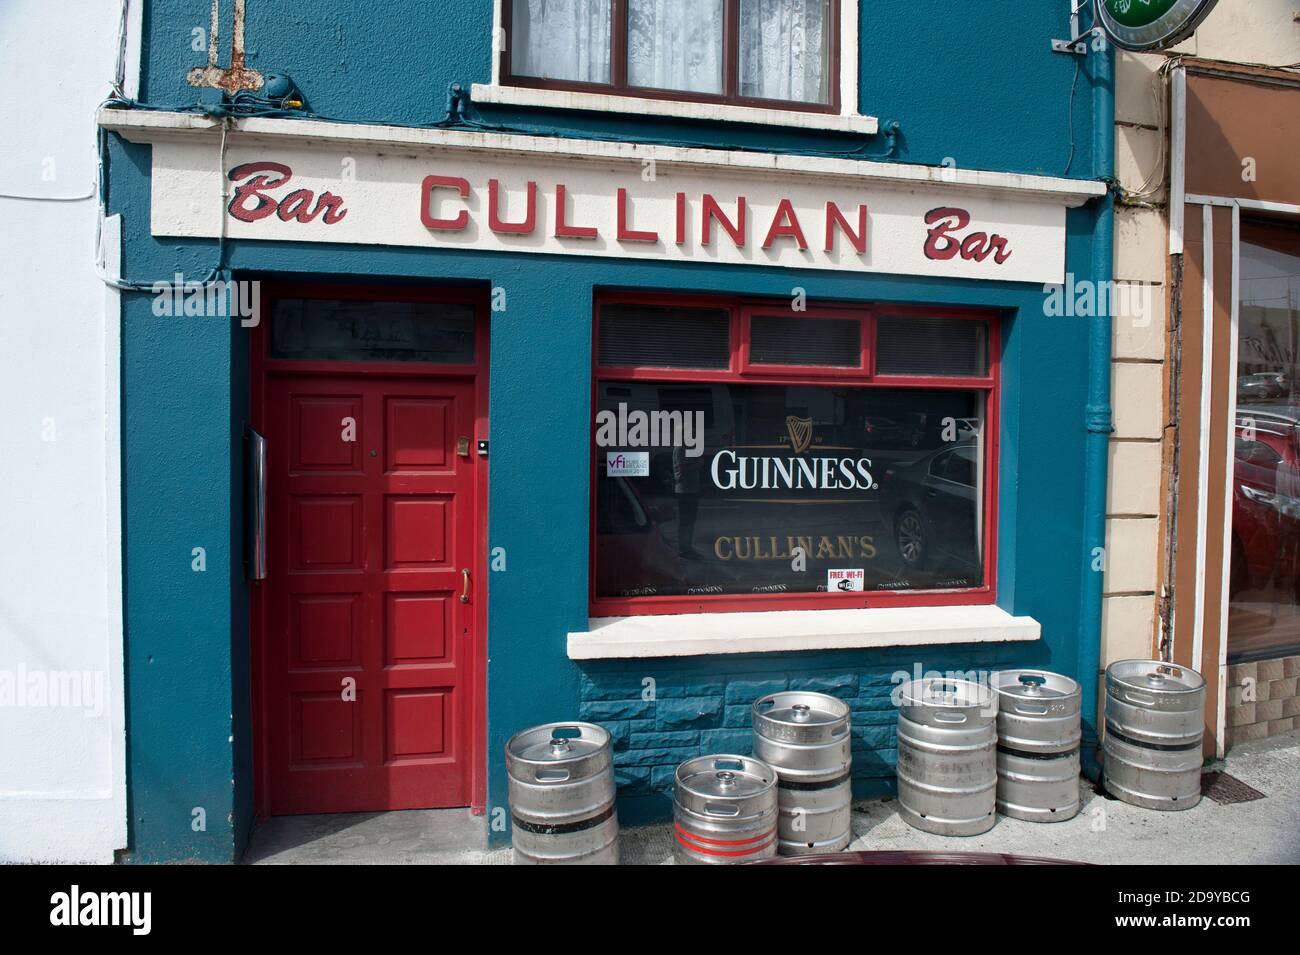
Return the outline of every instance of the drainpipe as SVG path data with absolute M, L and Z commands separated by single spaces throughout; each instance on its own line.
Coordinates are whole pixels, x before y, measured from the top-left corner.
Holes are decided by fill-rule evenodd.
M 1083 774 L 1095 782 L 1100 776 L 1097 702 L 1101 660 L 1103 573 L 1093 569 L 1095 549 L 1105 547 L 1109 439 L 1112 431 L 1111 390 L 1112 331 L 1110 309 L 1097 309 L 1089 320 L 1088 389 L 1085 422 L 1084 555 L 1082 577 L 1080 624 L 1076 666 L 1082 692 L 1083 736 L 1081 753 Z M 1114 152 L 1114 68 L 1110 44 L 1102 50 L 1091 49 L 1085 58 L 1091 74 L 1093 95 L 1093 153 L 1094 179 L 1113 182 Z M 1113 275 L 1114 190 L 1097 200 L 1092 249 L 1092 279 L 1107 290 Z

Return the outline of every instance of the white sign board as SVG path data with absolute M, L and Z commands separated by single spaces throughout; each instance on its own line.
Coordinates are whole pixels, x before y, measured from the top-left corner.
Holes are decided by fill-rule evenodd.
M 936 182 L 885 182 L 817 172 L 808 174 L 636 160 L 435 147 L 383 153 L 272 140 L 232 142 L 226 154 L 225 181 L 215 166 L 211 140 L 165 139 L 153 144 L 152 233 L 158 236 L 216 237 L 224 231 L 229 238 L 628 258 L 1057 284 L 1065 279 L 1065 204 L 1042 196 L 945 186 Z
M 864 590 L 865 573 L 864 569 L 828 569 L 827 592 L 860 592 Z

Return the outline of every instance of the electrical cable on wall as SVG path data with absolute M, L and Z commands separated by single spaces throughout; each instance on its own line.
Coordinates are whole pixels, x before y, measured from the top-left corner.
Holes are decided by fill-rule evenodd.
M 1159 150 L 1154 168 L 1137 190 L 1128 190 L 1116 179 L 1111 184 L 1121 205 L 1134 208 L 1158 209 L 1164 206 L 1158 199 L 1165 185 L 1167 153 L 1167 114 L 1166 110 L 1168 78 L 1170 72 L 1181 64 L 1183 56 L 1175 56 L 1167 59 L 1153 74 L 1150 86 L 1152 99 L 1155 109 L 1157 138 L 1159 142 Z

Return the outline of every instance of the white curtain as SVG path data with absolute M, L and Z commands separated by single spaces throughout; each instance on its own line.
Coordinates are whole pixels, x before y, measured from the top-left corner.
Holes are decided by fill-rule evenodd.
M 829 103 L 829 66 L 831 29 L 830 0 L 740 0 L 739 64 L 740 94 L 747 97 L 814 103 Z
M 628 82 L 630 86 L 713 94 L 723 93 L 723 0 L 628 0 Z
M 600 83 L 610 83 L 610 64 L 611 0 L 513 0 L 511 30 L 511 71 L 518 75 L 561 80 Z

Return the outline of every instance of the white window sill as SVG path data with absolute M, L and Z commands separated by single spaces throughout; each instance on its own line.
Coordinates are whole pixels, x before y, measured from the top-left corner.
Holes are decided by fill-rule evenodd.
M 588 631 L 568 633 L 567 648 L 569 659 L 641 658 L 996 642 L 1033 641 L 1041 638 L 1041 625 L 1031 617 L 1015 617 L 993 605 L 947 607 L 848 609 L 632 616 L 590 619 Z
M 721 104 L 664 100 L 597 93 L 479 84 L 473 84 L 471 91 L 472 102 L 485 104 L 551 108 L 687 119 L 732 122 L 871 135 L 878 133 L 878 119 L 872 116 L 833 114 Z

